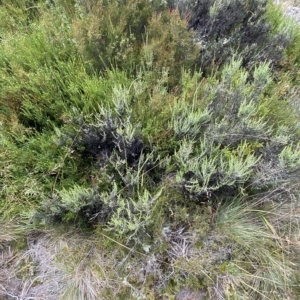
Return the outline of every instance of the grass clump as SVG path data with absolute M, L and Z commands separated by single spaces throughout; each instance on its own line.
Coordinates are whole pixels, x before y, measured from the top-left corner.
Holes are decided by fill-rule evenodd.
M 145 0 L 113 1 L 36 1 L 1 2 L 1 26 L 3 34 L 0 44 L 0 149 L 0 246 L 3 254 L 0 258 L 0 297 L 65 299 L 297 299 L 299 292 L 299 277 L 296 270 L 299 259 L 299 189 L 298 180 L 300 163 L 297 84 L 299 77 L 295 69 L 299 28 L 282 17 L 278 9 L 265 1 L 246 1 L 150 2 Z

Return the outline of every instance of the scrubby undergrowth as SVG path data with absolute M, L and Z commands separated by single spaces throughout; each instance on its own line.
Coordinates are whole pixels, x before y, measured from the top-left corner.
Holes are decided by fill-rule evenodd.
M 165 2 L 143 0 L 115 1 L 88 0 L 82 1 L 6 1 L 0 2 L 0 26 L 1 30 L 0 73 L 0 171 L 1 192 L 0 205 L 0 296 L 5 299 L 31 299 L 36 296 L 45 299 L 298 299 L 300 285 L 298 271 L 299 259 L 299 189 L 298 178 L 300 169 L 298 68 L 300 31 L 296 24 L 282 16 L 280 9 L 268 1 L 189 1 Z

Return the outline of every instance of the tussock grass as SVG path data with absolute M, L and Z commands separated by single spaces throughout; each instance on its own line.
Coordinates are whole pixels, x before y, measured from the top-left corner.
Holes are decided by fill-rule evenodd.
M 220 211 L 217 216 L 216 226 L 221 232 L 225 234 L 236 244 L 237 248 L 233 257 L 227 268 L 227 275 L 230 280 L 238 299 L 280 299 L 284 296 L 287 299 L 293 299 L 294 290 L 297 286 L 296 278 L 298 261 L 295 257 L 292 250 L 292 243 L 298 243 L 299 235 L 299 228 L 296 220 L 299 220 L 298 212 L 300 207 L 298 203 L 289 199 L 282 203 L 272 202 L 271 196 L 269 200 L 265 205 L 260 202 L 255 202 L 251 204 L 240 201 L 237 201 L 220 209 Z

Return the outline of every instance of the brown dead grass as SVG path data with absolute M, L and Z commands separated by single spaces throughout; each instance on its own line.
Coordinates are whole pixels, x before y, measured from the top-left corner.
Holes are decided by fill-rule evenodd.
M 24 300 L 29 299 L 62 300 L 84 300 L 113 299 L 114 297 L 111 291 L 118 292 L 120 288 L 120 284 L 112 278 L 119 278 L 114 269 L 113 254 L 111 253 L 111 257 L 106 257 L 105 253 L 99 245 L 82 234 L 75 231 L 62 232 L 61 230 L 50 230 L 52 231 L 33 232 L 24 237 L 26 240 L 24 249 L 19 249 L 11 242 L 6 244 L 0 253 L 0 299 L 20 299 Z

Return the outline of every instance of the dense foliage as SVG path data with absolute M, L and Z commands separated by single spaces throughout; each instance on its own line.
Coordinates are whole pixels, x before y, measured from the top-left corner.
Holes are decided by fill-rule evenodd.
M 298 65 L 300 60 L 299 48 L 300 30 L 293 22 L 283 17 L 279 8 L 264 0 L 188 1 L 109 0 L 29 1 L 4 0 L 0 2 L 0 122 L 0 214 L 5 232 L 15 232 L 0 239 L 0 246 L 33 235 L 36 230 L 59 230 L 84 232 L 84 236 L 64 248 L 63 254 L 55 250 L 53 264 L 60 262 L 68 274 L 76 271 L 76 261 L 85 261 L 86 270 L 84 283 L 72 275 L 55 280 L 70 281 L 73 285 L 52 295 L 48 299 L 153 299 L 298 299 L 300 282 L 296 267 L 299 262 L 299 191 L 298 178 L 300 170 Z M 53 238 L 53 250 L 62 245 Z M 19 227 L 10 226 L 12 219 L 19 223 Z M 22 279 L 33 276 L 30 272 Z
M 267 0 L 231 1 L 200 0 L 195 2 L 191 1 L 178 1 L 177 4 L 182 15 L 188 18 L 189 24 L 189 28 L 196 30 L 196 40 L 200 47 L 200 56 L 201 66 L 204 70 L 218 67 L 220 65 L 231 60 L 233 55 L 238 52 L 242 60 L 242 65 L 248 68 L 260 62 L 270 62 L 274 67 L 278 64 L 282 58 L 282 50 L 291 42 L 291 37 L 288 30 L 283 28 L 278 32 L 274 31 L 272 24 L 268 19 L 266 15 L 266 10 Z

